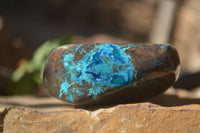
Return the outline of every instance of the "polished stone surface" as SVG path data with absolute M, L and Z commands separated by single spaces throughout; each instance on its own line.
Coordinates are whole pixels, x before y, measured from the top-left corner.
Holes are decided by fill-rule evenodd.
M 152 97 L 163 92 L 174 83 L 176 76 L 176 70 L 179 64 L 179 59 L 176 50 L 168 44 L 162 45 L 140 44 L 124 44 L 98 43 L 96 44 L 71 44 L 62 46 L 55 48 L 49 53 L 44 72 L 44 87 L 47 88 L 50 94 L 73 105 L 88 105 L 116 103 L 123 103 L 141 100 L 147 98 Z

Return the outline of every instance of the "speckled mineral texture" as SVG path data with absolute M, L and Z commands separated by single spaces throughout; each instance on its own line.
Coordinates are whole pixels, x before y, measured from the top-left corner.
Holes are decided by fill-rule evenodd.
M 133 104 L 121 105 L 110 108 L 102 109 L 104 108 L 93 111 L 91 111 L 80 109 L 64 109 L 59 111 L 41 112 L 39 109 L 38 111 L 25 108 L 10 108 L 5 115 L 4 119 L 2 121 L 5 123 L 3 128 L 5 133 L 134 133 L 195 133 L 199 133 L 200 129 L 200 105 L 191 105 L 176 107 L 163 107 L 156 105 L 148 103 L 142 103 L 138 104 Z
M 56 97 L 73 105 L 79 106 L 82 105 L 91 105 L 115 103 L 124 103 L 141 100 L 147 98 L 152 97 L 163 92 L 174 83 L 176 76 L 175 72 L 179 64 L 179 59 L 176 50 L 168 44 L 162 45 L 138 44 L 124 44 L 99 43 L 95 44 L 74 44 L 66 45 L 55 48 L 49 53 L 44 73 L 44 86 L 48 89 L 49 93 Z

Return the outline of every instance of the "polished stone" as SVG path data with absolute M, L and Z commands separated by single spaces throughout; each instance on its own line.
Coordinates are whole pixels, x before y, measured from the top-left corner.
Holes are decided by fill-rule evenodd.
M 179 63 L 178 55 L 175 49 L 168 44 L 162 45 L 140 44 L 122 44 L 100 43 L 95 44 L 71 44 L 62 46 L 55 48 L 49 53 L 44 72 L 44 87 L 47 88 L 50 94 L 73 105 L 93 105 L 97 104 L 124 103 L 136 101 L 155 96 L 163 92 L 173 84 L 176 79 L 177 74 L 176 73 Z

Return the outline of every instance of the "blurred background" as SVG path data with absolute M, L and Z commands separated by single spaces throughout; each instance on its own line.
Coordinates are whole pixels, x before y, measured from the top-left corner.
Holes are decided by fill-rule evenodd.
M 46 58 L 48 53 L 52 48 L 63 44 L 72 43 L 85 43 L 100 42 L 123 43 L 133 42 L 136 43 L 171 43 L 178 50 L 181 61 L 181 73 L 180 77 L 173 87 L 165 93 L 171 95 L 170 99 L 175 98 L 174 104 L 183 104 L 200 103 L 200 16 L 200 0 L 85 0 L 87 1 L 79 0 L 1 0 L 0 3 L 0 96 L 21 95 L 26 95 L 45 96 L 49 95 L 42 89 L 42 74 Z M 158 100 L 152 99 L 152 102 L 161 104 L 162 100 Z M 181 100 L 182 97 L 186 99 Z

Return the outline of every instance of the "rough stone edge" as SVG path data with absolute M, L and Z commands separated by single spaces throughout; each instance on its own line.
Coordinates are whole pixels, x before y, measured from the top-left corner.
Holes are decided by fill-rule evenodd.
M 11 110 L 19 110 L 28 112 L 33 113 L 42 113 L 40 114 L 46 113 L 50 114 L 48 113 L 71 112 L 76 112 L 80 111 L 95 112 L 103 111 L 108 112 L 106 111 L 111 110 L 119 108 L 142 108 L 147 109 L 162 110 L 166 110 L 183 111 L 199 111 L 200 113 L 200 105 L 198 104 L 192 104 L 179 106 L 167 107 L 161 106 L 156 104 L 148 103 L 150 102 L 146 102 L 144 103 L 126 104 L 122 104 L 110 107 L 105 107 L 94 109 L 89 109 L 75 108 L 71 108 L 61 109 L 59 112 L 58 110 L 54 111 L 46 111 L 38 109 L 32 108 L 23 107 L 13 106 L 7 106 L 2 109 L 0 107 L 0 114 L 5 113 L 5 115 Z
M 7 107 L 0 107 L 0 133 L 3 133 L 4 123 L 4 119 L 7 114 L 11 108 Z

